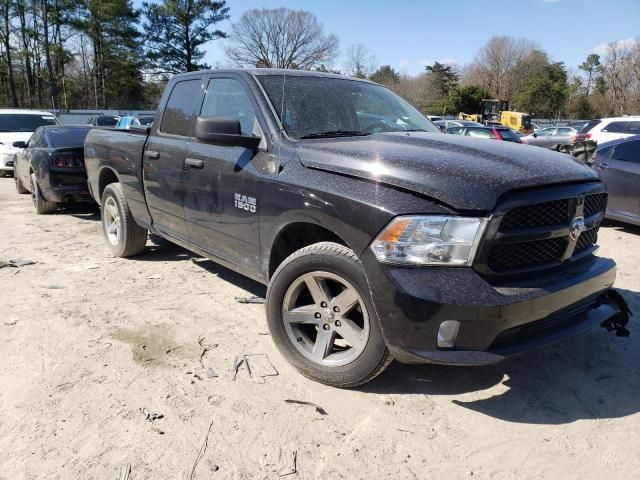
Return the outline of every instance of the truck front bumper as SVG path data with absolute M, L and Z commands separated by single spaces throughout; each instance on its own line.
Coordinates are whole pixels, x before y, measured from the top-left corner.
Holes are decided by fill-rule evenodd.
M 577 334 L 602 323 L 619 314 L 622 308 L 606 296 L 615 279 L 615 261 L 594 256 L 567 269 L 538 277 L 491 284 L 471 268 L 423 267 L 411 268 L 380 264 L 368 250 L 362 256 L 373 300 L 387 346 L 397 360 L 406 363 L 431 363 L 461 365 L 483 365 L 496 363 L 508 357 L 542 347 Z M 438 345 L 438 337 L 442 322 L 456 320 L 457 333 L 446 348 Z

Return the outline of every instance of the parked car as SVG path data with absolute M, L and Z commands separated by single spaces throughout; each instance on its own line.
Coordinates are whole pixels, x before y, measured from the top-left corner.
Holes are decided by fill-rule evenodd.
M 115 128 L 122 129 L 129 129 L 133 126 L 150 126 L 153 122 L 155 116 L 149 115 L 144 115 L 140 116 L 125 116 L 120 119 L 117 124 Z
M 435 125 L 439 127 L 442 131 L 446 132 L 450 128 L 470 126 L 483 126 L 480 123 L 468 120 L 439 120 L 434 122 Z
M 586 139 L 595 141 L 599 144 L 618 139 L 640 134 L 640 116 L 630 116 L 626 117 L 613 117 L 596 120 L 592 120 L 586 123 L 579 133 L 584 135 Z
M 12 174 L 14 169 L 14 158 L 19 149 L 13 146 L 14 142 L 22 141 L 26 142 L 34 131 L 39 127 L 45 125 L 57 125 L 58 121 L 54 115 L 45 111 L 40 111 L 13 109 L 0 109 L 0 174 L 7 176 Z
M 640 134 L 635 136 L 619 139 L 601 144 L 596 151 L 595 160 L 595 167 L 599 172 L 602 179 L 607 185 L 609 200 L 607 206 L 606 217 L 640 226 Z
M 555 150 L 559 150 L 561 145 L 571 145 L 577 142 L 580 138 L 578 129 L 571 127 L 549 127 L 538 130 L 531 134 L 521 137 L 522 143 L 530 145 L 538 146 Z
M 330 385 L 348 387 L 365 383 L 383 371 L 393 358 L 403 362 L 472 365 L 492 364 L 510 356 L 540 347 L 601 324 L 624 334 L 626 305 L 610 290 L 615 278 L 615 261 L 595 256 L 597 231 L 606 203 L 605 187 L 594 170 L 550 151 L 440 133 L 432 123 L 392 91 L 371 82 L 316 72 L 249 69 L 201 71 L 172 76 L 166 87 L 150 130 L 93 129 L 86 138 L 85 149 L 90 192 L 101 205 L 103 231 L 108 246 L 116 256 L 127 257 L 143 252 L 149 231 L 267 285 L 266 312 L 271 336 L 284 357 L 307 377 Z M 409 129 L 359 124 L 357 111 L 384 116 L 393 115 L 414 127 Z
M 21 149 L 16 156 L 15 173 L 15 182 L 18 193 L 22 194 L 30 192 L 36 212 L 40 214 L 51 212 L 64 203 L 83 202 L 92 201 L 87 188 L 87 178 L 84 163 L 84 141 L 91 127 L 79 126 L 47 126 L 36 129 L 27 142 L 15 142 L 15 146 Z
M 93 115 L 88 120 L 87 124 L 95 126 L 112 127 L 116 126 L 121 117 L 116 115 Z
M 518 143 L 522 143 L 520 135 L 516 131 L 504 126 L 499 126 L 475 126 L 455 127 L 447 129 L 447 133 L 454 135 L 459 135 L 479 138 L 483 138 Z

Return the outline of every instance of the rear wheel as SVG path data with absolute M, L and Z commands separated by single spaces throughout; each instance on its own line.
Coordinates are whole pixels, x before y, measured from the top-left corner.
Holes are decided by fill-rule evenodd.
M 146 243 L 148 234 L 147 230 L 137 224 L 131 215 L 126 198 L 119 183 L 112 183 L 107 186 L 103 193 L 101 201 L 101 217 L 104 235 L 110 248 L 114 255 L 121 257 L 126 257 L 136 255 L 140 253 L 144 250 Z
M 29 191 L 22 183 L 22 182 L 19 177 L 20 176 L 15 173 L 14 174 L 14 179 L 16 187 L 17 193 L 20 194 L 25 194 L 29 193 Z
M 32 202 L 37 214 L 45 214 L 50 212 L 56 209 L 58 203 L 54 202 L 47 201 L 43 198 L 37 183 L 36 173 L 31 173 L 30 180 L 31 178 L 31 186 L 30 184 Z
M 267 316 L 270 332 L 277 346 L 288 361 L 307 377 L 322 383 L 338 387 L 352 387 L 366 383 L 382 372 L 392 360 L 384 342 L 378 320 L 372 303 L 363 269 L 356 255 L 347 247 L 335 243 L 321 242 L 301 249 L 286 259 L 274 274 L 267 292 Z

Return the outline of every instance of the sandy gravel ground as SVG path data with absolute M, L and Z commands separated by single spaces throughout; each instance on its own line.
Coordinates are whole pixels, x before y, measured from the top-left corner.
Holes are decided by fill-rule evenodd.
M 122 260 L 111 256 L 101 236 L 98 209 L 78 208 L 57 214 L 36 216 L 27 196 L 16 195 L 12 179 L 0 177 L 0 259 L 30 259 L 37 264 L 0 270 L 0 479 L 278 479 L 422 479 L 426 478 L 537 479 L 623 479 L 640 477 L 640 230 L 614 225 L 601 229 L 601 255 L 614 257 L 619 263 L 618 285 L 637 313 L 629 339 L 618 338 L 599 328 L 567 342 L 487 368 L 466 368 L 392 365 L 379 379 L 358 390 L 342 391 L 308 381 L 293 370 L 277 352 L 267 333 L 263 305 L 238 303 L 234 298 L 265 294 L 261 286 L 166 242 L 149 243 L 148 252 L 136 259 Z M 247 354 L 251 375 L 242 362 L 233 380 L 234 360 Z M 285 400 L 311 401 L 322 408 L 292 403 Z

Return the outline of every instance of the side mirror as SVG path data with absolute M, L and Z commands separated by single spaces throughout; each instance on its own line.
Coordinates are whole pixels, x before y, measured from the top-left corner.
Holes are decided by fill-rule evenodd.
M 535 132 L 531 135 L 533 135 L 533 138 L 537 138 L 537 134 Z
M 17 148 L 21 148 L 22 149 L 26 147 L 26 142 L 22 141 L 16 141 L 12 143 L 12 146 Z
M 225 146 L 238 146 L 254 150 L 258 148 L 261 138 L 253 135 L 242 135 L 241 130 L 240 122 L 236 119 L 225 117 L 198 117 L 196 121 L 195 135 L 198 140 L 209 143 Z

